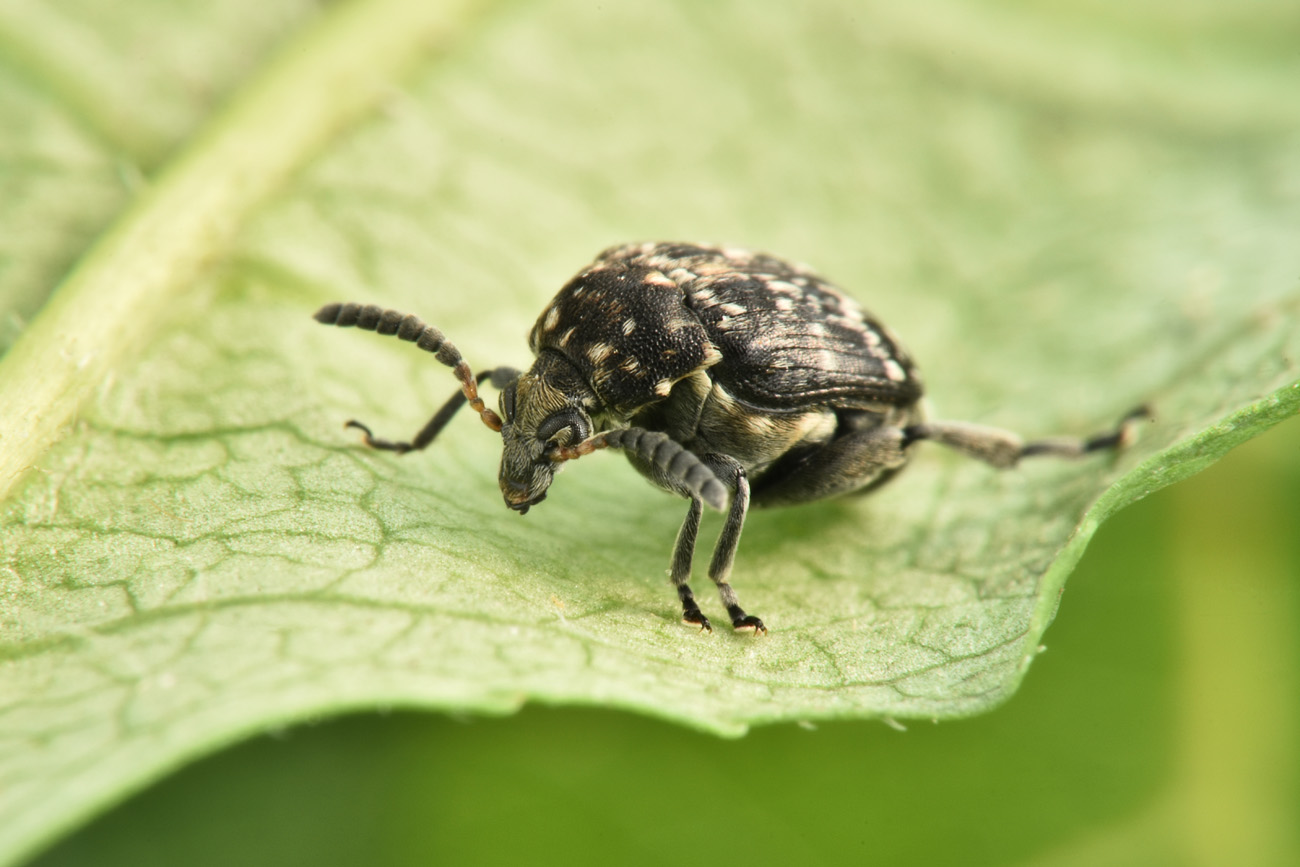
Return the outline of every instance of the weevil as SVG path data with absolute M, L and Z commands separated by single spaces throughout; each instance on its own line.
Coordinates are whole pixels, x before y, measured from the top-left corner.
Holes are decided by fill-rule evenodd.
M 766 633 L 764 621 L 742 609 L 729 578 L 749 506 L 789 505 L 874 490 L 901 472 L 919 441 L 932 440 L 1002 469 L 1032 455 L 1075 457 L 1128 445 L 1146 408 L 1131 411 L 1114 429 L 1088 438 L 1058 437 L 1027 442 L 1011 431 L 963 422 L 927 421 L 921 409 L 922 380 L 910 355 L 891 331 L 835 286 L 804 266 L 743 249 L 676 243 L 646 243 L 611 247 L 569 281 L 542 312 L 528 336 L 535 361 L 527 371 L 502 366 L 476 373 L 440 331 L 413 316 L 371 305 L 334 302 L 314 314 L 324 324 L 365 329 L 413 342 L 452 369 L 461 386 L 410 442 L 380 439 L 359 421 L 348 421 L 372 448 L 402 453 L 425 449 L 466 402 L 504 442 L 498 482 L 507 507 L 522 514 L 544 500 L 556 474 L 567 462 L 603 448 L 622 449 L 635 469 L 659 487 L 690 500 L 672 555 L 670 573 L 686 622 L 712 631 L 688 584 L 704 504 L 727 514 L 708 570 L 735 629 Z M 478 388 L 488 380 L 499 392 L 499 411 L 487 407 Z

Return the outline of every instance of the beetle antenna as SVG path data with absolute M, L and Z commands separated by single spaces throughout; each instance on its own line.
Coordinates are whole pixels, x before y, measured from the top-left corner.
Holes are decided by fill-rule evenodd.
M 610 448 L 622 449 L 652 462 L 665 476 L 678 483 L 692 496 L 699 498 L 718 511 L 726 509 L 728 488 L 700 458 L 664 433 L 640 428 L 628 428 L 601 432 L 574 446 L 557 446 L 547 454 L 554 461 L 573 460 L 599 449 Z
M 419 348 L 431 353 L 442 363 L 452 369 L 461 386 L 461 390 L 470 406 L 477 412 L 484 423 L 494 431 L 500 431 L 503 423 L 498 414 L 487 406 L 478 393 L 478 384 L 471 369 L 458 350 L 438 329 L 425 323 L 418 317 L 373 305 L 362 305 L 354 303 L 335 303 L 326 305 L 314 314 L 315 319 L 323 324 L 341 327 L 355 327 L 385 335 L 394 335 L 403 340 L 415 343 Z

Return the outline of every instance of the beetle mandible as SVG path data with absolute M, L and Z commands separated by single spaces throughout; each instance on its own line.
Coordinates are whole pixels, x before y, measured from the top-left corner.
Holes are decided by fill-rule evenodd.
M 1128 414 L 1113 430 L 1088 438 L 1055 438 L 1026 442 L 1012 432 L 964 422 L 925 421 L 921 409 L 922 383 L 912 358 L 890 331 L 834 286 L 805 267 L 744 249 L 675 243 L 648 243 L 610 247 L 566 284 L 542 313 L 528 336 L 536 360 L 526 372 L 504 366 L 475 374 L 450 341 L 416 317 L 370 305 L 329 303 L 314 315 L 322 324 L 357 327 L 414 342 L 453 370 L 461 386 L 409 443 L 379 439 L 355 419 L 368 447 L 401 453 L 426 448 L 466 402 L 504 441 L 498 481 L 507 506 L 522 514 L 541 501 L 564 463 L 602 448 L 621 448 L 635 468 L 652 482 L 691 501 L 672 553 L 671 574 L 686 622 L 712 631 L 688 584 L 703 504 L 727 513 L 708 570 L 735 629 L 766 633 L 763 620 L 744 611 L 729 580 L 746 513 L 751 505 L 786 505 L 872 490 L 894 477 L 907 463 L 915 443 L 930 439 L 1003 469 L 1031 455 L 1079 456 L 1128 444 L 1145 407 Z M 477 389 L 487 380 L 500 391 L 499 414 L 486 406 Z

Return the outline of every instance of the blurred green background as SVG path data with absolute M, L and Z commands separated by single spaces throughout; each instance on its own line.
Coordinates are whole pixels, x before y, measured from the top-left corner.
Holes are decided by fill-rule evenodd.
M 732 742 L 635 716 L 593 709 L 529 707 L 513 718 L 491 719 L 398 713 L 325 720 L 237 746 L 187 768 L 107 814 L 35 861 L 39 865 L 562 863 L 659 863 L 666 859 L 738 859 L 746 863 L 866 863 L 1084 865 L 1285 865 L 1299 863 L 1300 599 L 1300 422 L 1293 420 L 1235 451 L 1204 474 L 1131 507 L 1102 529 L 1068 586 L 1068 598 L 1023 689 L 1004 707 L 984 717 L 940 725 L 913 722 L 902 732 L 877 722 L 760 728 Z

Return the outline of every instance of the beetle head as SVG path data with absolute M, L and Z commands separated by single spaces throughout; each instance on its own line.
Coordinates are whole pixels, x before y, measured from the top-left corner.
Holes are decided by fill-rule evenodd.
M 499 484 L 507 506 L 523 514 L 533 505 L 543 500 L 556 472 L 562 467 L 563 461 L 552 453 L 557 448 L 575 446 L 589 438 L 593 432 L 589 408 L 596 404 L 596 397 L 575 367 L 560 355 L 544 350 L 531 368 L 501 392 L 500 403 L 502 419 L 503 454 L 499 474 Z

